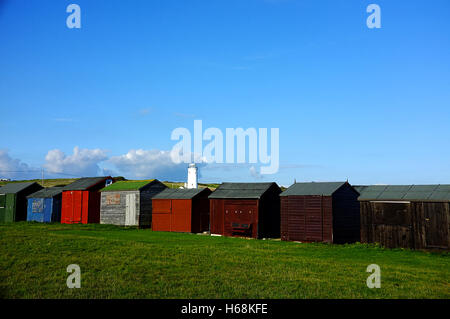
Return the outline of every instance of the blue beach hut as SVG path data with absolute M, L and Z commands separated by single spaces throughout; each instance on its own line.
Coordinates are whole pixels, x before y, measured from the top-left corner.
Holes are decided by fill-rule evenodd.
M 27 221 L 48 222 L 60 222 L 61 220 L 62 187 L 52 187 L 50 188 L 46 188 L 34 193 L 27 196 L 28 201 L 27 214 Z

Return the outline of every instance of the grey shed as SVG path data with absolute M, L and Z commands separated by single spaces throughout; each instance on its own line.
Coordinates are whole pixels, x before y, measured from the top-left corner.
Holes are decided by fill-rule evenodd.
M 139 181 L 120 181 L 113 184 L 100 190 L 101 194 L 100 221 L 101 224 L 110 224 L 124 226 L 138 226 L 144 228 L 151 227 L 152 221 L 152 198 L 168 187 L 156 179 L 155 180 Z

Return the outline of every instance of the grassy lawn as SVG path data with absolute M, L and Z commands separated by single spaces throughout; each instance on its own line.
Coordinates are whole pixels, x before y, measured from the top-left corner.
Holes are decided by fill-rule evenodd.
M 4 298 L 446 298 L 450 297 L 449 273 L 450 265 L 449 254 L 402 250 L 391 250 L 361 244 L 349 245 L 303 244 L 289 242 L 254 240 L 187 234 L 156 232 L 104 225 L 71 225 L 27 223 L 0 224 L 0 295 Z M 375 263 L 381 267 L 381 289 L 369 289 L 366 285 L 366 266 Z M 66 267 L 70 264 L 78 264 L 81 268 L 81 289 L 68 289 L 66 285 L 67 274 Z

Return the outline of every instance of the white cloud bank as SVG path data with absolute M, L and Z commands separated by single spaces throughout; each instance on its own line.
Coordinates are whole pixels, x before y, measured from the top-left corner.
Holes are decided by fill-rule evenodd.
M 187 175 L 187 163 L 174 163 L 171 155 L 171 151 L 155 150 L 148 150 L 138 149 L 136 150 L 131 150 L 126 154 L 118 156 L 114 156 L 109 159 L 109 162 L 113 164 L 119 172 L 123 173 L 127 176 L 133 176 L 137 178 L 157 178 L 161 180 L 171 180 L 176 181 L 185 180 Z
M 187 163 L 175 163 L 173 160 L 172 151 L 156 150 L 133 149 L 122 155 L 108 157 L 108 151 L 103 149 L 93 149 L 81 148 L 77 146 L 73 150 L 73 154 L 67 154 L 59 149 L 50 150 L 45 157 L 45 162 L 42 166 L 45 170 L 45 176 L 50 178 L 69 176 L 77 177 L 86 176 L 112 175 L 116 176 L 120 175 L 130 179 L 145 179 L 156 178 L 161 180 L 176 181 L 184 181 L 187 177 Z M 32 168 L 18 159 L 14 159 L 9 156 L 8 152 L 4 150 L 0 150 L 0 177 L 16 179 L 24 179 L 39 178 L 41 173 L 41 168 Z M 207 164 L 201 163 L 196 166 L 203 167 Z
M 7 150 L 0 150 L 0 177 L 3 178 L 17 179 L 34 178 L 39 174 L 37 169 L 33 169 L 27 164 L 18 159 L 13 158 L 9 155 Z
M 108 159 L 106 150 L 98 149 L 81 149 L 78 147 L 74 147 L 72 155 L 67 155 L 59 149 L 50 150 L 45 157 L 46 163 L 42 166 L 50 173 L 59 174 L 66 174 L 84 176 L 96 176 L 101 173 L 100 163 Z

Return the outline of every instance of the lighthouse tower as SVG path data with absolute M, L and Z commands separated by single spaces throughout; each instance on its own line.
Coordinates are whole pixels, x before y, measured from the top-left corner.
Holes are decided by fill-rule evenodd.
M 187 188 L 190 189 L 194 189 L 198 188 L 198 179 L 197 168 L 194 163 L 190 164 L 189 163 L 188 171 L 188 175 Z

